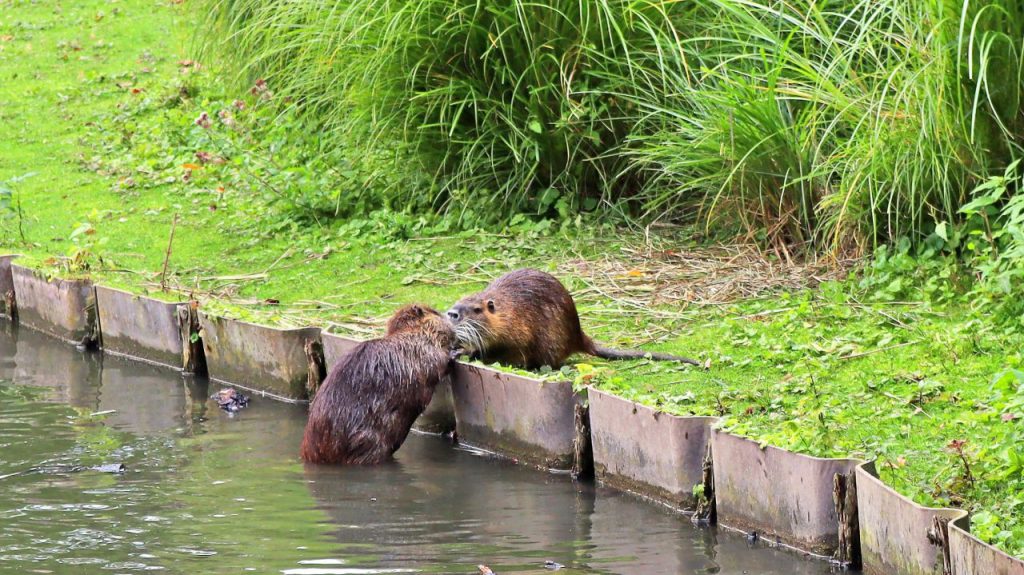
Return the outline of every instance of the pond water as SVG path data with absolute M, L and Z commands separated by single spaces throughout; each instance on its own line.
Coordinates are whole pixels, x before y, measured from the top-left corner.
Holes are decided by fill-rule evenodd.
M 751 545 L 742 535 L 692 526 L 686 518 L 624 494 L 472 453 L 436 436 L 412 435 L 391 464 L 370 468 L 305 467 L 296 456 L 306 416 L 304 408 L 256 399 L 242 413 L 229 417 L 208 400 L 207 384 L 167 370 L 109 356 L 81 352 L 31 331 L 0 328 L 0 573 L 274 573 L 294 575 L 350 575 L 388 573 L 478 573 L 477 565 L 486 564 L 498 574 L 549 573 L 545 560 L 565 565 L 564 573 L 815 575 L 831 572 L 827 564 L 798 554 Z M 120 476 L 88 468 L 122 462 L 127 470 Z

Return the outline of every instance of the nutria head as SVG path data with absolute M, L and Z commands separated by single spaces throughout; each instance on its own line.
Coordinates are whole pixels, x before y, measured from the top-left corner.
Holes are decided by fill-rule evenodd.
M 493 333 L 495 324 L 501 323 L 500 319 L 496 321 L 496 316 L 499 312 L 494 299 L 484 297 L 482 292 L 464 297 L 453 305 L 447 312 L 448 319 L 454 327 L 455 335 L 460 346 L 468 353 L 485 351 Z
M 438 312 L 428 306 L 417 304 L 409 304 L 396 311 L 387 322 L 387 335 L 391 336 L 401 333 L 415 333 L 427 336 L 440 347 L 447 349 L 453 348 L 456 342 L 456 336 L 452 325 Z

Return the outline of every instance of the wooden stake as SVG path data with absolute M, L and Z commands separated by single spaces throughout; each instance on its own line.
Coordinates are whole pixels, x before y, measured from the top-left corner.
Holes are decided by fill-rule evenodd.
M 305 342 L 304 349 L 307 360 L 307 380 L 306 387 L 308 398 L 312 400 L 326 376 L 325 358 L 322 343 L 318 340 L 312 339 Z
M 833 497 L 838 519 L 838 546 L 834 558 L 839 563 L 845 567 L 856 570 L 861 569 L 861 555 L 859 525 L 859 517 L 855 477 L 853 471 L 849 474 L 835 474 L 834 478 Z
M 949 545 L 948 530 L 949 518 L 936 515 L 933 519 L 933 524 L 928 533 L 928 539 L 934 545 L 940 547 L 940 553 L 942 557 L 942 575 L 951 575 L 952 571 Z
M 701 525 L 708 525 L 713 524 L 717 521 L 712 450 L 710 441 L 707 446 L 706 454 L 702 464 L 702 479 L 703 493 L 700 499 L 697 503 L 697 507 L 693 519 L 694 523 Z
M 13 290 L 9 290 L 4 295 L 4 301 L 8 318 L 13 322 L 17 322 L 18 318 L 15 294 Z
M 205 354 L 200 333 L 200 324 L 198 316 L 198 302 L 192 301 L 178 307 L 178 313 L 179 331 L 183 347 L 182 354 L 182 368 L 185 373 L 192 374 L 204 374 L 206 370 Z
M 589 412 L 589 406 L 581 402 L 577 402 L 574 408 L 574 418 L 575 436 L 573 441 L 574 451 L 574 459 L 571 474 L 574 479 L 590 479 L 594 477 L 594 463 Z

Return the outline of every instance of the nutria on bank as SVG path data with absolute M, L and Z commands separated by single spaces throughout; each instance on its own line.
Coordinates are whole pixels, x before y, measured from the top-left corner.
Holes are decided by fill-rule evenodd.
M 607 348 L 595 342 L 583 332 L 575 304 L 568 290 L 552 275 L 533 269 L 520 269 L 508 273 L 495 280 L 482 291 L 462 298 L 446 312 L 453 325 L 461 348 L 473 358 L 530 369 L 540 369 L 543 365 L 558 369 L 571 354 L 584 353 L 607 359 L 635 359 L 649 357 L 656 360 L 675 361 L 700 366 L 696 360 L 662 353 Z

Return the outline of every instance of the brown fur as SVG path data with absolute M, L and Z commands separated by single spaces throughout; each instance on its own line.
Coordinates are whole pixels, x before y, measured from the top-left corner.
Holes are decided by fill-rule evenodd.
M 396 312 L 388 322 L 386 337 L 361 343 L 333 367 L 312 402 L 300 454 L 306 462 L 341 464 L 375 464 L 387 460 L 404 442 L 414 422 L 430 402 L 436 385 L 449 376 L 453 361 L 452 350 L 456 341 L 452 327 L 437 311 L 425 306 L 409 305 Z
M 464 297 L 448 311 L 449 320 L 453 323 L 460 346 L 476 358 L 535 370 L 545 365 L 554 368 L 560 367 L 569 356 L 575 353 L 584 353 L 610 359 L 624 359 L 648 357 L 670 361 L 677 361 L 698 365 L 696 361 L 671 355 L 630 350 L 618 350 L 606 348 L 595 342 L 583 332 L 576 307 L 571 295 L 561 283 L 552 275 L 533 269 L 519 269 L 499 277 L 481 292 Z

